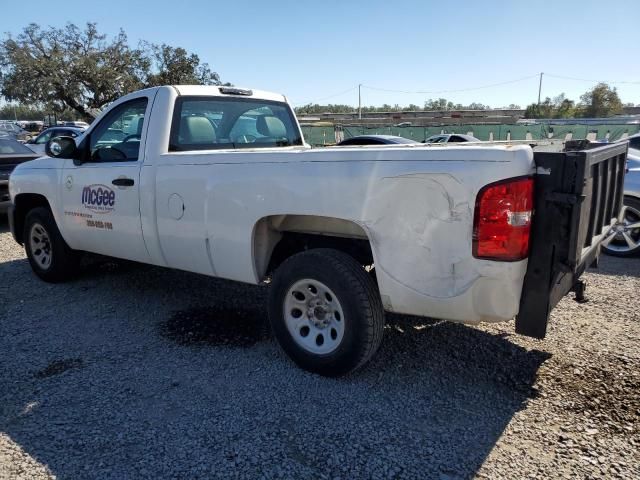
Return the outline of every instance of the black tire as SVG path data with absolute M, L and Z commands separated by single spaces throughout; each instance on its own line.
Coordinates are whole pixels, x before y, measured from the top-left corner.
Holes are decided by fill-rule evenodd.
M 325 376 L 333 377 L 343 375 L 358 369 L 374 355 L 381 343 L 384 325 L 384 311 L 378 290 L 375 283 L 361 265 L 349 255 L 333 249 L 312 249 L 292 256 L 282 263 L 273 276 L 269 296 L 269 316 L 272 329 L 281 347 L 296 364 L 305 370 Z M 315 280 L 325 285 L 335 294 L 344 314 L 343 335 L 334 351 L 323 355 L 310 352 L 297 343 L 289 330 L 285 317 L 285 299 L 295 283 L 304 279 Z
M 62 238 L 54 218 L 50 210 L 44 207 L 38 207 L 29 211 L 26 217 L 23 236 L 26 254 L 32 269 L 36 275 L 46 282 L 56 283 L 65 281 L 71 278 L 77 273 L 80 257 L 79 253 L 71 249 Z M 40 249 L 35 250 L 31 240 L 32 230 L 35 225 L 43 229 L 48 239 L 48 250 L 50 257 L 48 265 L 44 266 L 37 258 Z
M 619 249 L 610 248 L 607 246 L 602 246 L 602 251 L 608 255 L 620 257 L 628 257 L 640 255 L 640 229 L 636 229 L 626 232 L 638 245 L 634 248 L 627 248 L 629 246 L 616 239 L 612 240 L 613 246 L 620 245 L 623 249 L 617 248 Z M 626 216 L 628 220 L 636 221 L 640 221 L 640 199 L 632 197 L 626 196 L 624 198 L 624 205 L 630 208 Z

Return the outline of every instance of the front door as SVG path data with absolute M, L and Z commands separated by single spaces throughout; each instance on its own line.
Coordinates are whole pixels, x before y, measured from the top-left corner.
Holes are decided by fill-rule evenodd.
M 121 258 L 142 261 L 149 260 L 143 237 L 140 216 L 140 171 L 143 160 L 143 151 L 140 147 L 142 138 L 142 127 L 149 103 L 146 96 L 116 106 L 89 134 L 87 149 L 84 162 L 77 166 L 73 160 L 66 160 L 62 181 L 62 197 L 64 230 L 65 238 L 72 248 Z

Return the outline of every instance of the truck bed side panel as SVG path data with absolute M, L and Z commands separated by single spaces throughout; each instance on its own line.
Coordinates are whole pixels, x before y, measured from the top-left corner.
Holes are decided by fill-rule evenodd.
M 158 158 L 156 207 L 163 254 L 168 266 L 253 283 L 261 282 L 253 256 L 253 230 L 259 219 L 273 215 L 311 215 L 337 218 L 355 222 L 367 232 L 371 244 L 384 303 L 388 310 L 467 321 L 512 319 L 517 311 L 526 262 L 501 263 L 472 258 L 471 243 L 475 197 L 480 188 L 491 181 L 523 175 L 531 172 L 531 152 L 527 149 L 423 149 L 388 150 L 384 158 L 400 157 L 394 161 L 368 160 L 366 148 L 346 153 L 342 150 L 267 152 L 222 152 L 166 154 Z M 177 220 L 170 204 L 177 194 L 184 202 L 184 214 Z M 369 156 L 381 155 L 381 151 L 370 151 Z M 477 161 L 480 155 L 487 155 L 487 161 Z

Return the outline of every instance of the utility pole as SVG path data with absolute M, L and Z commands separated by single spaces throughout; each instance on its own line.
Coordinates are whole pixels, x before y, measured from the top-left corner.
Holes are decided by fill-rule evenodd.
M 541 72 L 540 75 L 539 85 L 538 100 L 538 105 L 540 105 L 541 95 L 541 90 L 542 80 L 543 72 Z
M 359 84 L 358 87 L 358 110 L 358 118 L 361 119 L 362 119 L 361 100 L 361 88 L 362 84 Z

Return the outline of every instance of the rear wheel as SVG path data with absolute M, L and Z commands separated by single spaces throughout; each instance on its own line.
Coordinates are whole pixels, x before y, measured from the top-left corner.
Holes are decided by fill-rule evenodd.
M 347 254 L 331 249 L 312 249 L 289 258 L 276 270 L 271 287 L 269 301 L 269 315 L 273 331 L 283 350 L 303 369 L 326 376 L 339 376 L 357 369 L 369 360 L 377 350 L 381 342 L 384 323 L 384 312 L 376 285 L 362 266 Z
M 79 254 L 68 246 L 60 234 L 54 218 L 49 209 L 41 206 L 30 211 L 26 216 L 23 236 L 26 254 L 33 270 L 42 280 L 49 282 L 60 282 L 69 279 L 76 273 L 79 262 Z
M 605 253 L 615 256 L 625 257 L 640 254 L 640 200 L 632 197 L 624 197 L 624 205 L 619 215 L 616 223 L 608 233 L 602 243 L 602 248 Z

